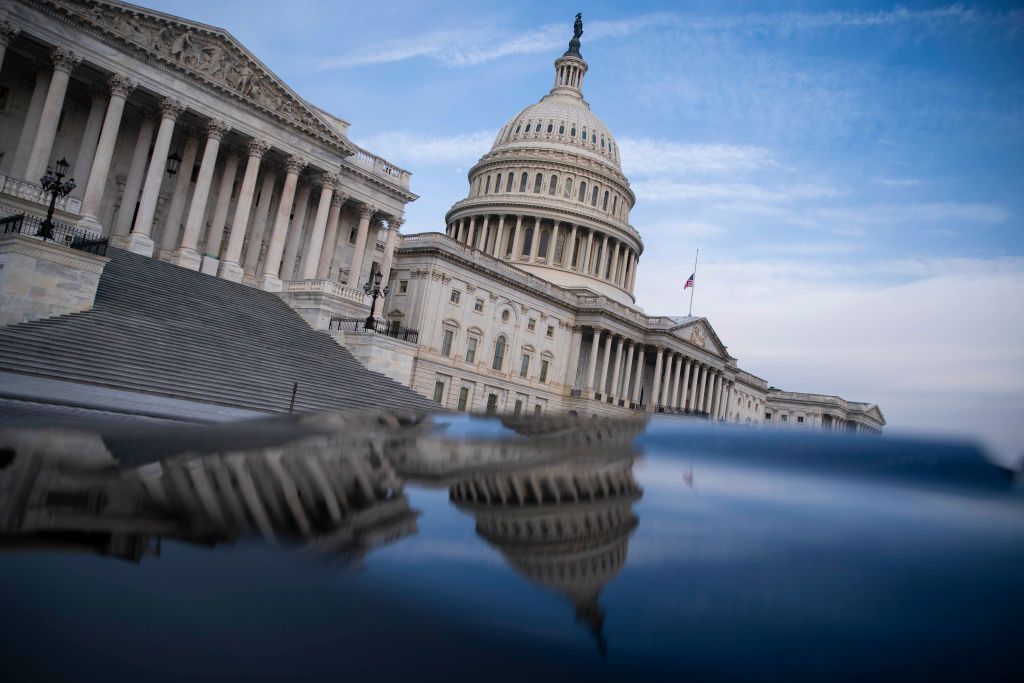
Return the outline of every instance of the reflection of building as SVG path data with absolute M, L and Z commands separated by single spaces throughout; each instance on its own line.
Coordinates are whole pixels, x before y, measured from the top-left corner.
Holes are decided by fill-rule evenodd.
M 601 591 L 621 570 L 625 563 L 629 536 L 638 523 L 631 507 L 643 495 L 632 474 L 633 456 L 626 451 L 619 449 L 559 461 L 553 464 L 469 476 L 450 485 L 450 498 L 457 506 L 475 517 L 477 533 L 500 551 L 512 567 L 532 581 L 566 595 L 575 607 L 576 618 L 590 628 L 603 654 L 606 647 L 603 631 L 604 613 L 598 602 Z
M 368 551 L 416 532 L 415 516 L 390 465 L 371 448 L 353 449 L 350 439 L 314 435 L 275 447 L 202 455 L 182 454 L 119 472 L 110 458 L 104 465 L 84 466 L 38 450 L 10 449 L 8 461 L 0 471 L 0 517 L 6 545 L 18 544 L 84 547 L 136 561 L 157 550 L 160 537 L 205 544 L 230 542 L 253 533 L 267 540 L 300 545 L 318 554 L 348 562 L 359 561 Z

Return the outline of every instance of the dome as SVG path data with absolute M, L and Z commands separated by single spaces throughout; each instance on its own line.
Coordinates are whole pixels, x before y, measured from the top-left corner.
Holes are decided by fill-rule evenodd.
M 628 222 L 636 198 L 621 168 L 619 146 L 605 123 L 593 112 L 583 96 L 582 87 L 588 68 L 579 51 L 583 19 L 578 16 L 568 51 L 555 61 L 555 80 L 549 93 L 514 116 L 501 128 L 490 150 L 469 170 L 469 196 L 453 205 L 446 216 L 447 236 L 563 288 L 586 296 L 599 295 L 633 308 L 636 271 L 643 245 L 640 235 Z

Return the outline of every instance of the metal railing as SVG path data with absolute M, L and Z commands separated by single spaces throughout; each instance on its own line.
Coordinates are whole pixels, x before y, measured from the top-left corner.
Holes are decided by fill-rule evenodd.
M 40 217 L 19 213 L 0 218 L 0 228 L 4 234 L 19 234 L 51 241 L 73 249 L 102 256 L 106 255 L 109 240 L 100 237 L 95 233 L 75 228 L 66 224 L 55 222 L 49 235 L 45 237 L 39 234 L 44 219 Z
M 396 321 L 391 321 L 375 319 L 371 327 L 366 327 L 366 318 L 338 317 L 332 317 L 329 323 L 329 330 L 350 331 L 370 331 L 415 344 L 418 344 L 418 330 L 403 327 Z

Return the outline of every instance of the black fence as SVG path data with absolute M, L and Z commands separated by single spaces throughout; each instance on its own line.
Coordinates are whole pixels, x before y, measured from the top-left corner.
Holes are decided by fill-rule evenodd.
M 330 319 L 329 330 L 363 331 L 368 330 L 415 344 L 418 344 L 418 330 L 402 327 L 397 321 L 388 321 L 375 319 L 372 326 L 367 328 L 365 318 L 335 317 Z
M 99 237 L 94 233 L 75 228 L 63 223 L 53 222 L 51 231 L 47 235 L 42 229 L 42 225 L 45 219 L 40 217 L 21 213 L 0 218 L 0 228 L 3 234 L 20 234 L 32 237 L 38 237 L 74 249 L 98 255 L 105 256 L 107 252 L 108 240 Z

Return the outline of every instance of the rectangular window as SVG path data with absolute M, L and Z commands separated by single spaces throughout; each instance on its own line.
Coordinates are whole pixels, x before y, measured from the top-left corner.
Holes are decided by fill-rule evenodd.
M 548 360 L 545 359 L 541 361 L 540 370 L 539 381 L 543 383 L 546 382 L 548 372 L 549 364 Z
M 474 303 L 474 311 L 479 312 L 483 312 L 484 306 L 484 299 L 477 298 Z
M 478 339 L 474 337 L 470 337 L 467 343 L 467 347 L 465 359 L 467 363 L 474 363 L 478 343 Z
M 516 399 L 514 406 L 514 415 L 518 416 L 522 413 L 523 401 L 520 399 Z
M 549 339 L 554 337 L 554 326 L 550 325 L 547 328 L 546 335 Z
M 765 420 L 771 420 L 772 418 L 772 413 L 765 413 Z
M 439 404 L 443 404 L 443 400 L 445 387 L 445 383 L 442 381 L 436 381 L 434 387 L 433 400 Z
M 464 411 L 467 409 L 467 405 L 469 394 L 469 387 L 461 387 L 459 394 L 458 405 L 458 411 Z
M 528 372 L 530 363 L 530 356 L 527 354 L 522 354 L 521 360 L 520 377 L 527 377 Z
M 797 423 L 804 423 L 804 417 L 802 416 L 798 416 L 797 419 Z
M 351 244 L 355 244 L 357 235 L 357 228 L 353 228 L 350 232 L 349 239 L 349 243 Z
M 446 329 L 443 334 L 443 338 L 441 348 L 441 355 L 446 357 L 450 356 L 454 335 L 454 330 Z
M 534 415 L 538 416 L 542 414 L 542 406 L 539 404 L 535 404 L 534 409 Z
M 536 327 L 536 320 L 531 318 L 528 321 L 528 331 L 532 332 L 535 331 Z
M 456 304 L 460 303 L 461 295 L 461 291 L 452 289 L 450 296 L 450 302 Z
M 781 422 L 787 422 L 788 420 L 788 415 L 783 414 L 780 417 Z
M 406 294 L 408 290 L 408 280 L 400 280 L 398 284 L 398 294 Z
M 489 393 L 486 406 L 486 415 L 494 415 L 497 410 L 498 395 L 494 393 Z

